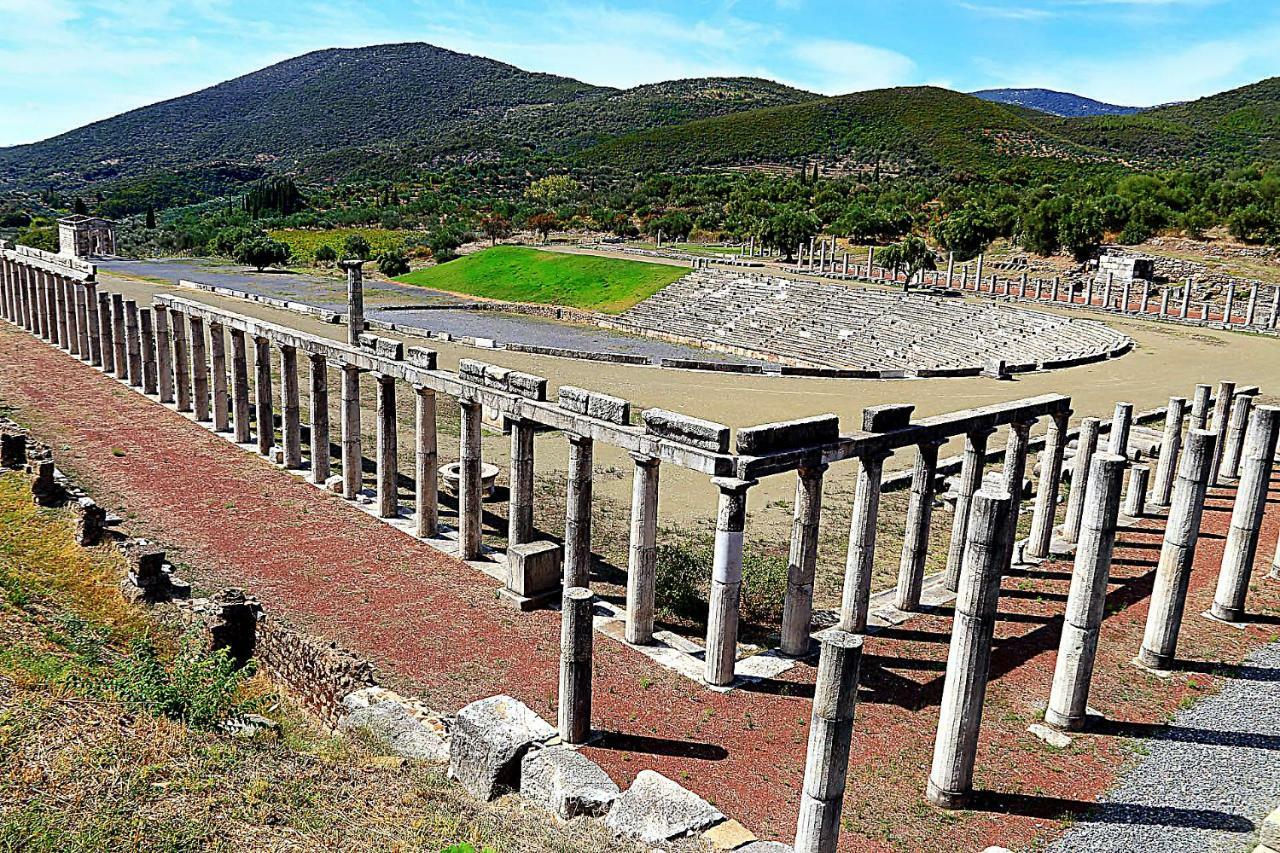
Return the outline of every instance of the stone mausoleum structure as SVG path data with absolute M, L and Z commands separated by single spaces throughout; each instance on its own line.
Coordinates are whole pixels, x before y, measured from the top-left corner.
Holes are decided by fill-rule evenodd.
M 1098 279 L 1105 281 L 1110 277 L 1112 281 L 1122 283 L 1131 283 L 1138 280 L 1151 281 L 1155 274 L 1155 262 L 1154 258 L 1107 253 L 1101 256 L 1098 261 Z
M 115 223 L 107 219 L 78 214 L 58 219 L 59 233 L 59 253 L 65 257 L 82 258 L 115 254 L 116 247 L 115 236 Z

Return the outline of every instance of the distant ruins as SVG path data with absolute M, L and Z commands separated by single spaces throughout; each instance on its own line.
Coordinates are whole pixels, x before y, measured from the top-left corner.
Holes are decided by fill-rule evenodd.
M 63 256 L 80 259 L 116 254 L 116 226 L 113 221 L 103 218 L 78 214 L 58 219 L 59 239 L 59 253 Z

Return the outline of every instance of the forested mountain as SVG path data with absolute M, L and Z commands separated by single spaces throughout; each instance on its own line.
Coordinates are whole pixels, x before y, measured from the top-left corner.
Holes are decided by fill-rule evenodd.
M 1113 105 L 1078 95 L 1039 88 L 1001 88 L 976 91 L 972 93 L 975 97 L 993 102 L 1024 107 L 1058 117 L 1077 117 L 1111 115 L 1131 115 L 1140 112 L 1140 108 Z

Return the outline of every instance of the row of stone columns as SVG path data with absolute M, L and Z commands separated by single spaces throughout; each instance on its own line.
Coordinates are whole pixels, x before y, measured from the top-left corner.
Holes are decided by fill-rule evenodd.
M 0 306 L 6 319 L 30 331 L 36 336 L 95 366 L 103 365 L 102 342 L 100 328 L 100 302 L 94 280 L 65 276 L 32 264 L 26 264 L 15 258 L 5 257 L 0 262 Z

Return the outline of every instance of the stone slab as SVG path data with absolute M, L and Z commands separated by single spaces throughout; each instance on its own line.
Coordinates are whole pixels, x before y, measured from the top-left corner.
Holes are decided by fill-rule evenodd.
M 548 739 L 555 734 L 555 729 L 520 701 L 504 694 L 472 702 L 457 713 L 451 737 L 449 776 L 463 785 L 474 796 L 488 802 L 507 790 L 518 790 L 520 763 L 530 746 Z
M 803 447 L 818 446 L 839 440 L 839 418 L 832 413 L 794 420 L 760 425 L 737 430 L 736 449 L 741 454 L 758 456 Z
M 688 416 L 658 408 L 645 409 L 641 414 L 646 433 L 714 452 L 727 453 L 729 449 L 730 437 L 730 428 L 722 424 Z
M 606 813 L 620 794 L 619 788 L 602 769 L 579 752 L 564 748 L 533 748 L 525 755 L 521 763 L 520 782 L 521 795 L 565 820 L 580 816 L 600 817 Z
M 662 775 L 650 770 L 644 770 L 639 773 L 632 785 L 616 802 L 606 818 L 606 825 L 616 834 L 649 844 L 655 844 L 700 832 L 725 819 L 724 815 L 707 801 Z

